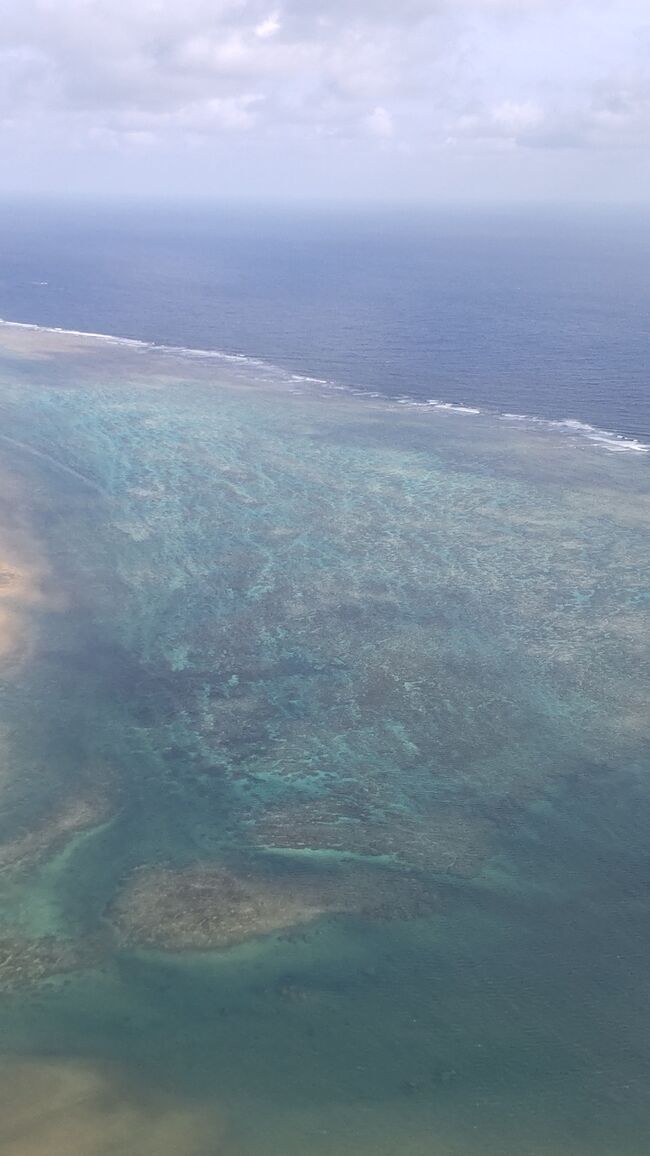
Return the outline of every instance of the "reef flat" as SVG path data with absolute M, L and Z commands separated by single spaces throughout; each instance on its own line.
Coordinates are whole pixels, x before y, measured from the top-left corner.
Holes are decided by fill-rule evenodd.
M 650 690 L 650 492 L 647 455 L 592 442 L 570 427 L 529 427 L 490 416 L 362 397 L 299 380 L 257 363 L 72 334 L 2 325 L 0 335 L 0 1033 L 7 1086 L 35 1078 L 34 1106 L 0 1119 L 1 1150 L 40 1153 L 51 1103 L 54 1135 L 67 1156 L 146 1152 L 145 1123 L 155 1111 L 171 1123 L 146 1139 L 170 1156 L 366 1156 L 612 1156 L 646 1156 L 650 1054 L 643 1025 L 650 997 L 648 698 Z

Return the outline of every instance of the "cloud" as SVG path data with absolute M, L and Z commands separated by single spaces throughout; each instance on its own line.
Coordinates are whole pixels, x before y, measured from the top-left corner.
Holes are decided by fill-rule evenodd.
M 385 140 L 391 138 L 394 134 L 394 124 L 393 119 L 389 112 L 382 106 L 376 106 L 366 119 L 366 123 L 371 135 Z
M 275 35 L 281 29 L 281 23 L 277 13 L 272 13 L 255 27 L 255 33 L 258 38 L 265 39 Z
M 286 0 L 276 8 L 263 0 L 67 0 L 7 0 L 0 25 L 0 126 L 35 145 L 47 135 L 62 150 L 108 141 L 112 150 L 137 144 L 177 150 L 244 135 L 250 148 L 272 149 L 290 165 L 316 142 L 363 140 L 381 156 L 397 149 L 422 163 L 446 148 L 483 154 L 487 150 L 638 150 L 650 128 L 650 20 L 645 0 L 401 0 Z

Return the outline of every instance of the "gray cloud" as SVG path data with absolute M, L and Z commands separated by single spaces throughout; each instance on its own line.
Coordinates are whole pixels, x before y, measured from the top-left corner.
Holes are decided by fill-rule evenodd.
M 478 171 L 489 176 L 488 156 L 509 153 L 629 150 L 631 166 L 645 148 L 650 121 L 649 18 L 642 0 L 346 0 L 137 0 L 8 0 L 0 31 L 0 127 L 15 158 L 15 176 L 3 174 L 5 187 L 25 177 L 63 184 L 63 171 L 52 172 L 53 156 L 70 157 L 76 183 L 92 183 L 92 173 L 110 166 L 114 185 L 142 184 L 143 163 L 134 156 L 141 151 L 161 165 L 190 156 L 188 179 L 196 184 L 203 149 L 205 174 L 215 155 L 241 164 L 243 182 L 259 166 L 259 179 L 273 185 L 268 156 L 298 169 L 306 186 L 313 177 L 308 168 L 331 162 L 344 179 L 350 164 L 366 165 L 368 187 L 397 166 L 429 186 L 442 165 L 458 170 L 474 156 Z

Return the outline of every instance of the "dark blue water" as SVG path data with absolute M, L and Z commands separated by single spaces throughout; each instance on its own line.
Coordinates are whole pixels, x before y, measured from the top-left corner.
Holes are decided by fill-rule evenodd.
M 420 212 L 256 210 L 204 206 L 52 204 L 4 204 L 0 210 L 0 317 L 54 326 L 119 334 L 170 344 L 219 349 L 259 357 L 293 371 L 388 393 L 434 398 L 555 419 L 575 418 L 614 432 L 644 439 L 650 437 L 649 342 L 650 298 L 650 215 L 637 211 L 517 210 Z

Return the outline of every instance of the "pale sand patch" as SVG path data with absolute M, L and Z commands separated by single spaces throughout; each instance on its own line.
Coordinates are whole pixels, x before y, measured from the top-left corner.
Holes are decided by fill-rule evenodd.
M 228 1137 L 224 1122 L 212 1108 L 188 1104 L 164 1094 L 136 1089 L 132 1080 L 108 1066 L 81 1061 L 4 1059 L 0 1063 L 0 1150 L 4 1156 L 120 1156 L 241 1156 L 241 1151 Z
M 25 628 L 20 615 L 15 609 L 0 605 L 0 660 L 18 653 L 25 636 Z
M 25 607 L 38 601 L 38 582 L 24 568 L 20 568 L 5 556 L 0 556 L 0 661 L 16 657 L 24 649 L 28 632 L 25 611 Z
M 55 354 L 65 354 L 90 348 L 97 349 L 97 338 L 90 335 L 56 331 L 20 323 L 2 322 L 0 326 L 0 352 L 25 357 L 31 360 L 43 360 Z
M 32 864 L 44 856 L 64 845 L 79 832 L 98 826 L 110 817 L 111 809 L 107 799 L 101 794 L 94 797 L 82 797 L 69 800 L 61 809 L 33 830 L 24 832 L 10 840 L 0 843 L 0 871 Z
M 48 567 L 40 555 L 36 544 L 25 529 L 10 529 L 0 524 L 0 669 L 29 655 L 34 640 L 33 611 L 40 608 L 62 610 L 66 601 L 61 592 L 54 588 Z M 4 469 L 0 477 L 0 491 L 3 499 L 18 519 L 23 500 L 19 489 Z

